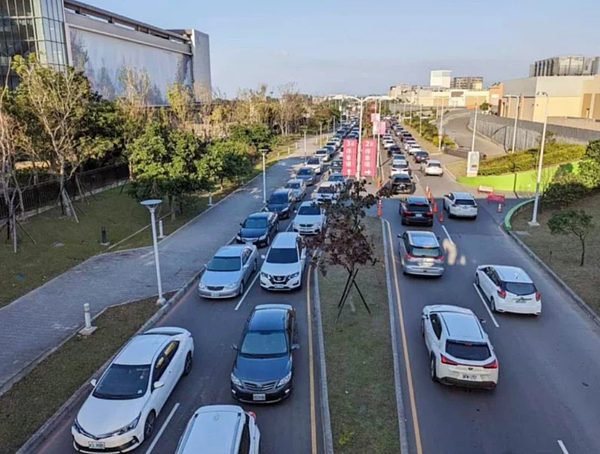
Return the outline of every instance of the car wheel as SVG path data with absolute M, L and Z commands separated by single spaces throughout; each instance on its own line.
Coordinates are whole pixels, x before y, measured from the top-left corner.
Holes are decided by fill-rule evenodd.
M 480 282 L 479 275 L 477 272 L 475 278 L 475 283 L 478 288 L 480 288 Z
M 258 260 L 256 258 L 254 264 L 253 269 L 253 273 L 256 273 L 257 271 L 258 264 Z
M 238 296 L 243 296 L 244 292 L 244 283 L 242 279 L 242 283 L 241 281 L 239 288 Z
M 187 352 L 189 353 L 187 354 L 184 366 L 183 376 L 187 376 L 191 371 L 193 364 L 193 359 L 192 354 L 191 352 Z
M 431 378 L 434 382 L 438 382 L 439 380 L 437 375 L 436 364 L 436 360 L 435 355 L 431 355 L 430 362 L 430 374 Z
M 425 335 L 424 330 L 424 321 L 422 318 L 421 323 L 420 329 L 421 331 L 421 335 L 424 339 Z
M 145 422 L 144 425 L 144 440 L 149 440 L 152 435 L 153 432 L 156 419 L 156 415 L 154 411 L 151 411 L 147 417 Z
M 404 218 L 402 216 L 401 221 L 401 225 L 407 225 L 407 224 Z
M 490 308 L 492 312 L 497 312 L 496 306 L 495 302 L 493 298 L 491 298 L 490 301 Z

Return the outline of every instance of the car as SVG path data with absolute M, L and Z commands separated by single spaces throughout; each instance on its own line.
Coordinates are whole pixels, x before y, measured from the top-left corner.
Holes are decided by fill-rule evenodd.
M 429 356 L 430 374 L 432 380 L 446 384 L 493 389 L 497 387 L 499 372 L 499 363 L 491 343 L 479 320 L 471 310 L 451 305 L 430 305 L 423 308 L 421 318 L 421 330 Z
M 291 190 L 294 196 L 294 200 L 297 202 L 302 200 L 306 194 L 307 186 L 305 180 L 300 179 L 292 179 L 287 182 L 284 188 Z
M 429 226 L 433 226 L 433 210 L 427 198 L 422 196 L 410 196 L 400 202 L 399 211 L 401 218 L 401 224 L 403 225 L 416 224 Z
M 268 199 L 265 209 L 267 211 L 277 213 L 280 219 L 290 218 L 295 202 L 295 196 L 291 189 L 281 188 L 275 190 Z
M 258 254 L 256 246 L 249 244 L 244 245 L 229 245 L 221 247 L 208 263 L 205 266 L 205 270 L 200 279 L 198 286 L 199 295 L 204 298 L 216 299 L 229 298 L 244 295 L 245 288 L 251 277 L 258 270 Z
M 342 158 L 337 158 L 333 159 L 330 165 L 330 168 L 331 172 L 341 172 L 341 171 L 343 167 L 343 162 Z
M 433 232 L 425 231 L 406 231 L 402 234 L 399 234 L 399 253 L 404 274 L 441 277 L 444 272 L 444 252 L 437 238 Z
M 420 151 L 415 151 L 411 154 L 413 154 L 414 162 L 419 163 L 424 163 L 429 159 L 429 155 L 426 151 L 418 150 Z
M 391 141 L 384 141 L 383 147 L 385 148 L 383 149 L 389 150 L 392 146 L 396 145 L 395 142 Z
M 300 179 L 305 181 L 307 186 L 311 186 L 315 184 L 317 178 L 314 169 L 311 167 L 303 167 L 298 170 L 298 171 L 295 176 L 295 179 Z
M 448 213 L 448 217 L 461 217 L 465 218 L 476 219 L 478 215 L 478 207 L 475 198 L 470 193 L 464 192 L 452 192 L 444 196 L 443 203 L 443 207 Z
M 260 276 L 260 284 L 263 289 L 270 290 L 291 290 L 301 288 L 303 283 L 303 273 L 306 261 L 306 249 L 303 245 L 299 234 L 295 232 L 282 232 L 277 235 L 264 259 L 261 269 Z
M 252 412 L 245 412 L 240 406 L 232 405 L 209 405 L 201 407 L 192 415 L 180 440 L 175 454 L 220 454 L 224 453 L 239 454 L 259 454 L 261 434 L 256 421 L 256 414 Z
M 308 201 L 301 204 L 295 217 L 293 223 L 293 230 L 301 234 L 317 234 L 322 231 L 326 224 L 326 216 L 324 207 L 312 201 Z
M 181 377 L 189 374 L 192 369 L 194 349 L 194 341 L 190 332 L 180 327 L 162 327 L 151 329 L 135 336 L 125 345 L 111 362 L 99 379 L 90 381 L 94 388 L 79 410 L 71 429 L 74 449 L 82 453 L 128 452 L 136 448 L 152 436 L 157 419 Z
M 399 145 L 395 144 L 393 145 L 387 149 L 388 153 L 388 156 L 392 156 L 392 155 L 397 153 L 401 153 L 401 149 Z
M 475 278 L 475 283 L 489 303 L 492 311 L 497 312 L 508 312 L 520 314 L 527 314 L 540 315 L 542 308 L 541 294 L 538 290 L 530 277 L 523 269 L 511 266 L 489 265 L 482 265 L 477 267 Z
M 330 160 L 331 156 L 330 150 L 327 148 L 320 148 L 315 152 L 315 156 L 320 158 L 322 162 L 327 162 Z
M 443 176 L 444 170 L 440 161 L 436 160 L 429 160 L 421 164 L 421 171 L 426 175 Z
M 332 172 L 328 177 L 327 181 L 330 182 L 336 183 L 342 191 L 345 189 L 346 181 L 346 179 L 341 172 Z
M 315 174 L 319 175 L 322 174 L 323 170 L 323 165 L 320 157 L 314 156 L 316 157 L 312 157 L 308 158 L 305 164 L 306 167 L 310 167 L 314 170 Z
M 393 177 L 394 175 L 402 173 L 407 175 L 412 176 L 412 170 L 409 166 L 408 162 L 404 161 L 397 161 L 397 162 L 393 164 L 390 168 L 390 177 Z
M 396 173 L 390 177 L 390 182 L 392 194 L 411 194 L 414 192 L 415 188 L 414 184 L 409 174 L 405 173 Z
M 326 181 L 321 184 L 312 194 L 312 199 L 316 202 L 323 202 L 328 201 L 332 203 L 336 203 L 339 199 L 341 194 L 341 189 L 339 183 L 335 182 Z
M 236 236 L 236 242 L 240 243 L 253 244 L 257 245 L 257 247 L 262 245 L 269 246 L 271 241 L 278 232 L 279 224 L 279 218 L 277 214 L 270 212 L 261 212 L 257 213 L 254 213 L 247 217 L 245 221 L 239 225 L 241 227 Z
M 391 162 L 392 166 L 395 164 L 407 164 L 407 161 L 404 155 L 394 155 L 392 158 Z
M 299 348 L 298 339 L 298 327 L 295 309 L 290 304 L 263 304 L 255 307 L 248 319 L 244 328 L 239 344 L 233 346 L 237 352 L 231 374 L 231 392 L 233 397 L 239 401 L 251 403 L 270 403 L 279 402 L 289 397 L 292 393 L 294 386 L 294 352 Z

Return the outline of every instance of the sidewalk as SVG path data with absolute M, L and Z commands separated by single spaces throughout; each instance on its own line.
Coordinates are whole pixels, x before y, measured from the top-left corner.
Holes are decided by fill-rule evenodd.
M 141 248 L 95 256 L 0 309 L 0 384 L 0 389 L 23 370 L 69 337 L 83 325 L 83 304 L 88 302 L 93 315 L 112 305 L 156 295 L 157 291 L 156 275 L 152 248 Z M 258 177 L 188 223 L 159 243 L 161 272 L 164 292 L 177 290 L 193 277 L 221 246 L 229 242 L 238 231 L 239 223 L 244 221 L 248 214 L 262 209 L 262 178 Z M 285 183 L 305 155 L 302 140 L 296 151 L 267 170 L 267 194 Z M 312 137 L 308 142 L 307 152 L 311 156 L 317 148 Z

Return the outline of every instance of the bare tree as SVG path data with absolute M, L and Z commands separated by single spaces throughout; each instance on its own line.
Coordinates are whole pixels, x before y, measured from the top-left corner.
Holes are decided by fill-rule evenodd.
M 178 82 L 174 82 L 167 89 L 166 97 L 169 104 L 172 115 L 178 126 L 185 127 L 189 122 L 193 120 L 195 107 L 194 106 L 194 93 L 191 87 Z
M 151 115 L 149 103 L 149 98 L 151 87 L 151 80 L 147 71 L 131 67 L 123 66 L 119 71 L 118 77 L 121 87 L 120 95 L 116 99 L 117 105 L 124 121 L 123 132 L 125 147 L 142 134 Z

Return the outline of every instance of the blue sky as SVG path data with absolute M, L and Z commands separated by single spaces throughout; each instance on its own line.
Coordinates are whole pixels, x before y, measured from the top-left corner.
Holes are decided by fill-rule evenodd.
M 276 92 L 277 86 L 290 81 L 296 82 L 302 92 L 318 94 L 337 92 L 359 94 L 387 92 L 388 86 L 403 82 L 427 84 L 430 69 L 451 69 L 454 75 L 482 75 L 485 84 L 528 75 L 529 64 L 535 60 L 563 54 L 600 55 L 599 31 L 600 0 L 451 0 L 408 1 L 398 0 L 360 1 L 356 0 L 305 0 L 292 2 L 288 0 L 84 0 L 93 5 L 164 28 L 194 28 L 210 34 L 213 85 L 230 97 L 240 88 L 254 87 L 265 82 Z

